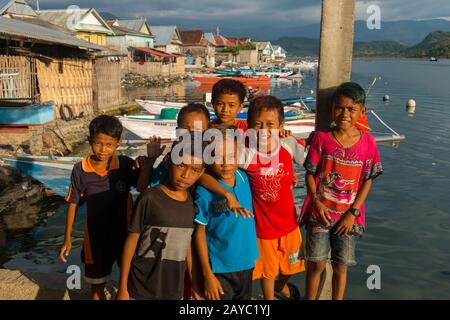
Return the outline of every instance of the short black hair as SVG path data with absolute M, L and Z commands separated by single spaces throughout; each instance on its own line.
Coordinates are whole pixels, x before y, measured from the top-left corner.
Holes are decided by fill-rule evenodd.
M 280 124 L 284 122 L 284 110 L 282 102 L 274 96 L 268 95 L 264 96 L 261 96 L 254 99 L 250 104 L 248 110 L 247 121 L 250 128 L 254 127 L 254 120 L 256 116 L 260 114 L 264 110 L 276 110 L 278 113 L 278 118 Z
M 210 120 L 210 113 L 209 111 L 204 104 L 198 103 L 189 103 L 189 104 L 181 108 L 178 114 L 177 121 L 177 126 L 180 127 L 184 120 L 187 114 L 192 113 L 203 113 L 205 116 L 208 122 L 208 126 L 209 126 Z
M 213 105 L 215 105 L 220 95 L 225 94 L 234 94 L 238 96 L 240 103 L 243 103 L 247 94 L 247 90 L 245 86 L 242 82 L 236 80 L 230 79 L 223 79 L 214 84 L 212 91 L 212 99 L 211 101 Z
M 104 134 L 115 139 L 120 140 L 123 131 L 123 127 L 120 121 L 114 116 L 104 115 L 100 115 L 91 121 L 89 127 L 89 142 L 92 142 L 95 137 L 99 134 Z
M 358 84 L 354 82 L 345 82 L 340 85 L 337 88 L 334 94 L 333 99 L 334 104 L 340 97 L 344 96 L 352 99 L 355 103 L 359 103 L 363 105 L 365 105 L 366 95 L 365 90 Z

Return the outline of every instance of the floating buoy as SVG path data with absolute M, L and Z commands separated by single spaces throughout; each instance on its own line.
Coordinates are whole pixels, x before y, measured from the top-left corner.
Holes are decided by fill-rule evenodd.
M 389 95 L 384 95 L 383 98 L 383 102 L 385 102 L 389 101 L 390 98 Z
M 406 111 L 409 113 L 415 113 L 416 105 L 416 104 L 415 100 L 411 99 L 409 100 L 408 101 L 406 105 Z

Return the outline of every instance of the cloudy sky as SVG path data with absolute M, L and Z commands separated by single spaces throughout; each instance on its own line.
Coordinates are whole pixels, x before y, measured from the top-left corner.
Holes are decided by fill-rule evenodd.
M 95 7 L 98 11 L 111 13 L 122 18 L 130 18 L 142 16 L 146 16 L 152 24 L 175 24 L 181 27 L 189 27 L 212 28 L 217 25 L 225 28 L 238 26 L 243 28 L 273 25 L 280 27 L 298 26 L 320 22 L 321 0 L 315 0 L 178 0 L 40 0 L 41 8 L 66 8 L 70 5 L 78 5 L 82 7 Z M 379 0 L 377 1 L 357 1 L 356 15 L 357 19 L 366 20 L 367 15 L 366 10 L 369 5 L 375 4 L 380 7 L 382 21 L 409 20 L 439 18 L 443 17 L 450 20 L 450 0 L 442 0 L 427 1 L 419 0 Z M 28 0 L 32 2 L 36 0 Z

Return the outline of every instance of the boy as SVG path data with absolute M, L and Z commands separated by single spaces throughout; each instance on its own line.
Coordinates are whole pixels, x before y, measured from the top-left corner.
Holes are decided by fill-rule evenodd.
M 122 257 L 120 285 L 117 299 L 167 299 L 180 300 L 183 296 L 183 286 L 186 267 L 186 257 L 188 256 L 193 228 L 193 221 L 195 210 L 189 189 L 203 173 L 204 169 L 203 160 L 195 157 L 193 147 L 189 154 L 184 148 L 177 154 L 177 145 L 187 143 L 193 143 L 193 140 L 174 143 L 170 156 L 164 160 L 168 171 L 168 177 L 157 187 L 148 189 L 142 192 L 137 202 L 132 221 L 125 244 Z
M 243 83 L 239 81 L 230 79 L 222 79 L 213 86 L 212 93 L 212 97 L 211 101 L 216 115 L 218 119 L 210 124 L 213 127 L 219 125 L 234 126 L 244 131 L 244 132 L 248 129 L 247 120 L 236 120 L 237 114 L 243 109 L 243 105 L 247 94 L 247 90 Z
M 333 118 L 335 125 L 332 129 L 318 132 L 313 139 L 305 162 L 306 176 L 306 183 L 308 194 L 302 209 L 303 221 L 307 221 L 307 241 L 306 252 L 307 260 L 306 299 L 316 299 L 321 275 L 326 266 L 330 249 L 333 271 L 333 300 L 341 300 L 344 296 L 348 266 L 355 266 L 355 247 L 356 237 L 361 235 L 364 230 L 364 202 L 372 185 L 372 181 L 383 172 L 375 139 L 368 133 L 358 127 L 357 122 L 365 114 L 365 91 L 356 83 L 348 82 L 340 85 L 337 89 L 333 98 Z
M 126 226 L 131 217 L 132 200 L 130 191 L 130 187 L 136 185 L 138 171 L 133 169 L 133 160 L 125 156 L 116 156 L 115 152 L 120 142 L 122 131 L 122 125 L 116 117 L 103 115 L 92 120 L 89 127 L 89 141 L 93 154 L 83 159 L 83 161 L 75 164 L 72 172 L 70 189 L 65 199 L 70 203 L 67 214 L 67 219 L 64 243 L 61 248 L 59 258 L 65 262 L 72 246 L 71 239 L 72 229 L 78 206 L 85 201 L 87 205 L 87 216 L 84 233 L 84 239 L 82 253 L 82 260 L 85 265 L 85 274 L 86 282 L 91 284 L 91 296 L 93 300 L 106 299 L 104 290 L 105 284 L 110 277 L 112 269 L 114 263 L 119 260 L 126 234 Z
M 293 166 L 293 159 L 298 165 L 302 163 L 304 150 L 293 137 L 279 138 L 279 131 L 283 129 L 284 119 L 283 105 L 280 100 L 272 96 L 256 97 L 251 103 L 248 112 L 249 131 L 256 140 L 256 147 L 246 148 L 244 162 L 240 161 L 240 166 L 246 170 L 251 185 L 253 207 L 255 216 L 257 239 L 260 257 L 256 262 L 253 279 L 260 279 L 264 298 L 268 300 L 274 299 L 275 290 L 287 299 L 299 299 L 298 289 L 287 281 L 290 275 L 298 273 L 304 270 L 304 264 L 301 252 L 301 237 L 292 189 L 293 185 L 296 181 Z
M 233 212 L 228 208 L 225 198 L 210 191 L 199 185 L 196 189 L 196 199 L 197 213 L 195 217 L 196 226 L 195 235 L 196 252 L 199 257 L 205 285 L 204 296 L 209 300 L 251 300 L 252 294 L 252 275 L 255 261 L 259 256 L 256 240 L 256 231 L 253 217 L 246 218 L 234 216 Z M 247 210 L 252 212 L 251 192 L 247 176 L 243 171 L 237 169 L 237 142 L 235 136 L 227 136 L 225 129 L 221 130 L 222 138 L 215 143 L 214 156 L 215 162 L 211 166 L 211 170 L 217 182 L 234 195 Z

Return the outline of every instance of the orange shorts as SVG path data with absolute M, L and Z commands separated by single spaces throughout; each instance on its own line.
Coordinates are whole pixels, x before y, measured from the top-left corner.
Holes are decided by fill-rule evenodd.
M 257 240 L 260 257 L 255 263 L 255 266 L 253 274 L 253 280 L 262 278 L 271 279 L 275 279 L 278 275 L 280 273 L 284 275 L 292 275 L 304 271 L 305 267 L 302 249 L 302 238 L 299 228 L 297 228 L 285 236 L 271 240 L 262 239 L 258 238 Z

